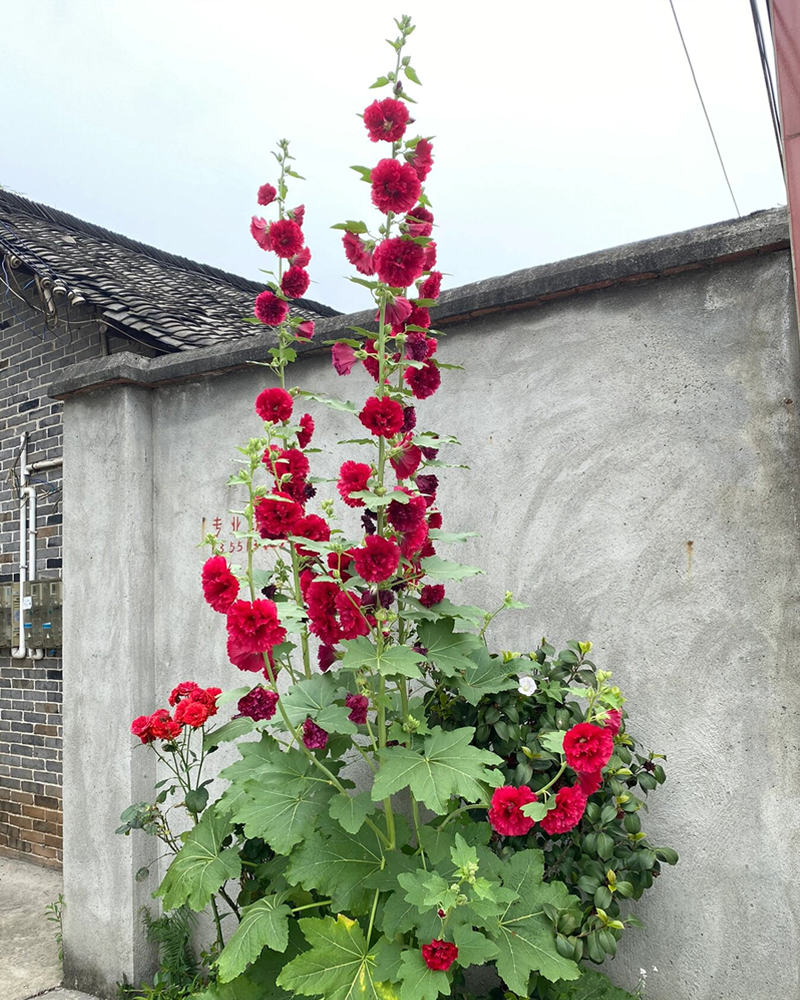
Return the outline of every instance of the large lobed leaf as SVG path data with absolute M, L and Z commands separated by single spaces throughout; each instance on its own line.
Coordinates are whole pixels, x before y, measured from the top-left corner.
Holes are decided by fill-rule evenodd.
M 249 964 L 257 960 L 264 948 L 281 953 L 286 951 L 289 939 L 289 918 L 291 911 L 284 901 L 282 895 L 270 895 L 259 900 L 241 911 L 241 922 L 221 953 L 217 962 L 220 981 L 225 983 L 239 976 Z
M 373 894 L 364 884 L 385 866 L 382 848 L 373 830 L 363 830 L 356 836 L 335 828 L 332 833 L 326 836 L 318 832 L 309 836 L 301 846 L 293 851 L 286 875 L 289 882 L 331 897 L 333 911 L 346 910 L 357 913 L 366 912 Z
M 398 1000 L 398 992 L 392 984 L 377 982 L 375 976 L 375 958 L 368 947 L 362 930 L 358 923 L 340 914 L 337 918 L 308 918 L 298 921 L 310 948 L 286 965 L 278 978 L 278 986 L 306 996 L 322 995 L 328 1000 Z
M 195 911 L 201 911 L 207 906 L 211 898 L 228 879 L 237 878 L 241 871 L 241 864 L 236 847 L 222 849 L 222 843 L 231 832 L 232 824 L 228 818 L 210 807 L 187 837 L 183 846 L 171 863 L 165 877 L 155 895 L 162 897 L 164 910 L 171 910 L 185 904 Z
M 496 964 L 498 973 L 511 991 L 526 996 L 531 972 L 537 972 L 551 981 L 577 979 L 581 972 L 576 963 L 561 956 L 556 949 L 553 926 L 543 910 L 548 903 L 558 909 L 567 907 L 572 899 L 565 885 L 559 882 L 542 883 L 543 857 L 541 851 L 525 850 L 518 853 L 506 863 L 503 878 L 504 885 L 520 896 L 519 900 L 508 905 L 496 921 L 488 925 L 489 936 L 493 939 L 498 949 Z
M 449 799 L 454 796 L 462 797 L 469 802 L 480 802 L 486 800 L 488 788 L 501 786 L 504 780 L 500 772 L 488 769 L 502 763 L 502 759 L 488 751 L 480 750 L 470 745 L 474 730 L 471 726 L 447 733 L 437 726 L 425 740 L 423 753 L 400 746 L 380 750 L 381 766 L 375 779 L 372 791 L 373 801 L 379 801 L 409 786 L 417 799 L 439 814 L 446 812 Z
M 221 798 L 221 807 L 229 810 L 231 820 L 245 825 L 245 834 L 248 838 L 259 837 L 267 841 L 277 854 L 287 854 L 313 831 L 320 817 L 326 812 L 330 798 L 336 793 L 327 780 L 321 777 L 305 755 L 294 749 L 284 752 L 271 740 L 258 745 L 258 751 L 249 750 L 245 759 L 226 769 L 222 776 L 233 777 L 236 783 Z

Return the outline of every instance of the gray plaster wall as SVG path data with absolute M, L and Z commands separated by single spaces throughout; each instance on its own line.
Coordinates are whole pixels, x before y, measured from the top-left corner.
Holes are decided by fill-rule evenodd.
M 457 597 L 497 604 L 509 588 L 531 608 L 498 621 L 490 639 L 500 648 L 533 649 L 539 637 L 592 639 L 599 665 L 611 669 L 628 697 L 629 728 L 645 746 L 667 754 L 668 782 L 653 797 L 645 828 L 653 841 L 678 848 L 682 858 L 635 909 L 649 927 L 626 935 L 618 960 L 604 968 L 629 989 L 647 967 L 649 1000 L 745 1000 L 800 995 L 798 840 L 800 807 L 797 579 L 800 551 L 797 528 L 799 357 L 788 251 L 778 251 L 448 326 L 438 356 L 467 370 L 447 372 L 440 393 L 419 405 L 420 425 L 456 435 L 464 444 L 442 456 L 471 467 L 444 472 L 439 496 L 447 530 L 478 530 L 482 535 L 447 555 L 485 566 L 486 575 L 459 587 Z M 65 613 L 65 860 L 67 983 L 105 996 L 122 973 L 145 967 L 134 916 L 146 893 L 131 881 L 144 848 L 112 836 L 117 815 L 149 783 L 145 754 L 129 750 L 129 719 L 164 702 L 172 684 L 185 679 L 232 688 L 241 678 L 225 657 L 224 620 L 204 606 L 199 584 L 202 533 L 236 503 L 225 486 L 237 444 L 261 431 L 252 401 L 266 382 L 261 368 L 145 388 L 117 386 L 65 396 L 65 551 L 71 566 Z M 296 383 L 362 402 L 373 385 L 362 371 L 340 380 L 323 356 L 307 356 L 292 371 Z M 315 458 L 314 473 L 330 476 L 353 451 L 334 442 L 354 434 L 352 419 L 311 403 L 319 443 L 334 453 Z M 332 484 L 319 487 L 319 499 L 335 492 Z

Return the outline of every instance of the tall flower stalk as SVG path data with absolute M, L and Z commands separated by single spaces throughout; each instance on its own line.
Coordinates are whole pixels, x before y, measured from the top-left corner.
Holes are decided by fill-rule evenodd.
M 441 450 L 457 440 L 417 426 L 417 405 L 440 390 L 443 369 L 430 313 L 441 293 L 432 207 L 424 186 L 433 167 L 433 142 L 414 131 L 408 84 L 421 85 L 405 49 L 414 27 L 406 16 L 396 21 L 392 67 L 372 85 L 390 92 L 363 110 L 368 140 L 387 154 L 371 167 L 354 167 L 370 190 L 373 220 L 338 223 L 346 256 L 375 305 L 374 329 L 355 327 L 332 345 L 332 364 L 342 377 L 360 363 L 376 384 L 360 407 L 286 383 L 297 345 L 314 337 L 313 323 L 291 312 L 309 285 L 303 206 L 287 210 L 289 180 L 298 178 L 286 140 L 278 144 L 279 177 L 259 189 L 258 200 L 278 217 L 252 219 L 251 235 L 278 262 L 254 307 L 254 319 L 276 335 L 266 366 L 274 380 L 254 400 L 263 431 L 239 448 L 239 469 L 228 482 L 244 495 L 246 566 L 231 566 L 215 546 L 202 571 L 205 600 L 226 619 L 228 656 L 232 665 L 258 682 L 215 697 L 214 706 L 237 701 L 236 718 L 203 736 L 203 755 L 240 736 L 240 759 L 220 772 L 229 785 L 217 802 L 186 798 L 193 823 L 157 892 L 165 906 L 201 909 L 221 895 L 239 922 L 217 959 L 214 975 L 233 992 L 378 1000 L 431 1000 L 460 992 L 468 966 L 492 964 L 510 992 L 546 997 L 551 984 L 579 980 L 584 937 L 592 958 L 598 934 L 615 944 L 625 922 L 601 907 L 584 912 L 582 899 L 562 881 L 565 853 L 545 881 L 545 858 L 582 822 L 589 798 L 626 772 L 621 693 L 586 658 L 592 644 L 576 644 L 575 671 L 562 675 L 545 654 L 492 654 L 486 646 L 486 629 L 500 611 L 522 607 L 508 592 L 492 611 L 452 603 L 444 588 L 480 571 L 439 556 L 436 547 L 463 542 L 469 535 L 445 532 L 437 497 Z M 343 517 L 328 497 L 313 511 L 317 489 L 311 474 L 313 417 L 299 411 L 307 399 L 350 414 L 358 420 L 357 454 L 341 463 L 335 486 Z M 509 697 L 541 706 L 547 725 L 522 757 L 537 762 L 522 782 L 508 777 L 508 760 L 487 747 L 491 705 Z M 167 710 L 155 739 L 183 759 Z M 544 708 L 577 693 L 588 707 L 550 716 Z M 634 896 L 638 887 L 610 873 L 604 891 Z M 619 813 L 635 815 L 643 802 L 615 791 Z M 368 781 L 356 788 L 347 768 L 355 759 L 364 763 Z M 506 719 L 519 718 L 519 705 L 509 705 Z M 519 837 L 541 837 L 529 847 Z M 472 712 L 476 724 L 458 724 Z

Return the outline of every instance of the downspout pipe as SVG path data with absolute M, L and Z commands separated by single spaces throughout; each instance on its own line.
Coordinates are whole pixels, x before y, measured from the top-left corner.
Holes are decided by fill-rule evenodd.
M 28 574 L 31 580 L 36 579 L 37 523 L 37 502 L 35 486 L 27 485 L 25 489 L 28 497 L 28 523 L 27 527 L 28 533 Z M 41 660 L 44 656 L 44 649 L 38 648 L 34 649 L 28 649 L 28 654 L 31 660 Z
M 19 530 L 19 646 L 11 651 L 12 659 L 25 659 L 27 655 L 24 626 L 25 622 L 24 592 L 27 579 L 29 547 L 27 543 L 27 505 L 30 489 L 27 485 L 27 434 L 21 435 L 20 460 Z

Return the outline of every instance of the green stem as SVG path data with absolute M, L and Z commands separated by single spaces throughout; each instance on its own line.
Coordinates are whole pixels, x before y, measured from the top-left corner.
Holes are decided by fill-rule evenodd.
M 375 917 L 380 894 L 380 890 L 376 889 L 371 911 L 367 937 L 367 948 L 369 948 L 371 942 Z
M 421 828 L 418 804 L 413 792 L 409 788 L 409 792 L 412 808 L 412 816 L 417 844 L 417 851 L 419 855 L 424 869 L 427 871 L 427 867 L 424 849 L 421 836 Z M 401 699 L 401 709 L 402 715 L 404 722 L 409 716 L 409 705 L 407 687 L 405 678 L 401 678 L 398 683 L 398 687 Z M 403 623 L 400 618 L 399 627 L 399 638 L 402 644 L 404 636 Z
M 331 904 L 333 900 L 328 899 L 324 900 L 302 905 L 291 909 L 290 912 L 295 913 Z
M 541 788 L 536 790 L 535 794 L 538 796 L 547 791 L 556 783 L 566 769 L 567 765 L 566 761 L 563 761 L 557 773 L 546 785 Z
M 488 808 L 480 803 L 476 804 L 467 804 L 463 805 L 448 815 L 439 826 L 437 829 L 441 830 L 457 816 L 469 810 L 480 809 L 484 809 Z
M 222 933 L 221 921 L 216 901 L 216 896 L 212 893 L 211 900 L 211 904 L 216 930 L 216 934 L 217 946 L 220 952 L 224 949 L 224 941 Z
M 362 756 L 368 765 L 372 770 L 377 775 L 377 768 L 373 762 L 370 758 L 367 752 L 353 739 L 352 745 Z

